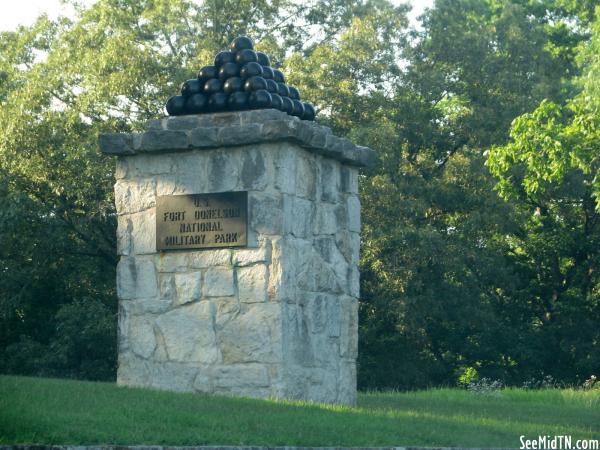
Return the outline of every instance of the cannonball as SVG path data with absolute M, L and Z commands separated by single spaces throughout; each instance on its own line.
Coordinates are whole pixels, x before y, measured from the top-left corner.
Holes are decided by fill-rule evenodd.
M 222 111 L 227 108 L 228 100 L 228 95 L 221 92 L 218 92 L 211 95 L 208 100 L 208 109 L 211 111 Z
M 271 107 L 279 110 L 283 110 L 283 101 L 282 97 L 275 93 L 271 93 Z
M 279 82 L 277 83 L 278 87 L 278 94 L 283 97 L 290 97 L 290 94 L 289 87 L 285 84 L 281 82 Z
M 273 93 L 278 94 L 279 90 L 278 84 L 273 80 L 272 79 L 268 79 L 266 80 L 267 86 L 267 90 L 271 93 Z
M 248 49 L 252 50 L 253 48 L 253 41 L 249 38 L 245 36 L 241 36 L 234 39 L 231 45 L 231 51 L 234 52 L 239 52 L 243 50 Z
M 278 82 L 283 83 L 285 83 L 285 77 L 283 73 L 279 70 L 277 69 L 275 69 L 273 70 L 274 74 L 273 79 Z
M 291 114 L 300 118 L 304 115 L 304 111 L 305 112 L 303 103 L 298 100 L 293 100 L 292 98 L 293 109 Z
M 174 116 L 185 114 L 185 108 L 186 98 L 182 96 L 173 96 L 168 99 L 166 106 L 166 110 L 169 115 Z
M 242 66 L 250 62 L 257 62 L 258 60 L 256 53 L 252 50 L 248 49 L 246 49 L 236 53 L 236 62 L 241 66 Z
M 208 95 L 209 95 L 222 91 L 223 85 L 223 84 L 220 80 L 216 78 L 212 78 L 212 79 L 207 80 L 204 84 L 203 92 Z
M 289 92 L 289 97 L 293 100 L 300 100 L 300 95 L 298 89 L 292 86 L 288 86 Z
M 258 60 L 258 63 L 264 66 L 270 66 L 270 61 L 268 55 L 262 52 L 256 52 Z
M 266 80 L 264 78 L 257 76 L 253 76 L 246 80 L 244 86 L 244 90 L 248 92 L 252 91 L 261 90 L 266 90 L 267 86 Z
M 231 63 L 235 62 L 235 53 L 230 51 L 222 51 L 217 54 L 215 58 L 214 65 L 217 67 L 221 67 L 225 64 L 227 63 Z
M 282 111 L 283 111 L 289 114 L 292 114 L 293 110 L 293 105 L 292 100 L 287 97 L 282 97 Z
M 240 78 L 245 79 L 255 76 L 262 76 L 263 70 L 261 65 L 255 62 L 249 62 L 242 67 L 240 71 Z
M 248 109 L 248 93 L 241 91 L 237 91 L 229 95 L 228 102 L 228 109 L 233 110 L 243 110 Z
M 212 78 L 217 78 L 218 76 L 218 71 L 216 67 L 212 65 L 210 66 L 205 66 L 200 69 L 198 73 L 197 77 L 201 82 L 205 82 Z
M 314 108 L 312 104 L 305 102 L 303 103 L 304 109 L 304 113 L 301 119 L 311 121 L 315 119 L 316 113 Z
M 207 104 L 207 100 L 206 96 L 200 93 L 197 93 L 187 98 L 185 104 L 185 108 L 186 112 L 191 114 L 195 114 L 203 112 L 206 108 Z
M 181 94 L 186 97 L 202 92 L 202 82 L 197 79 L 190 79 L 181 84 Z
M 248 99 L 249 107 L 252 109 L 257 109 L 270 107 L 272 99 L 270 94 L 264 88 L 259 90 L 253 91 L 249 94 Z
M 219 70 L 219 79 L 223 81 L 233 77 L 237 77 L 239 74 L 239 67 L 236 63 L 232 62 L 228 62 L 221 66 Z
M 231 94 L 234 92 L 238 91 L 242 91 L 244 87 L 244 82 L 241 78 L 237 77 L 233 77 L 226 80 L 223 86 L 223 91 L 227 94 Z
M 274 77 L 274 71 L 271 67 L 267 66 L 262 66 L 263 72 L 263 78 L 268 79 L 273 79 Z

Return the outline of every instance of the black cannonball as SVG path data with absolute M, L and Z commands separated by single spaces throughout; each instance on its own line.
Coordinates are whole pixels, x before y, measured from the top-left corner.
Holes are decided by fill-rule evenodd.
M 271 107 L 279 110 L 283 110 L 283 101 L 282 97 L 275 93 L 271 93 Z
M 235 62 L 235 53 L 228 51 L 220 51 L 215 58 L 214 64 L 216 67 L 220 67 L 227 63 L 231 63 Z
M 290 97 L 290 94 L 289 87 L 285 84 L 281 82 L 279 82 L 277 83 L 278 87 L 278 94 L 283 97 Z
M 252 50 L 253 48 L 253 43 L 251 39 L 245 36 L 241 36 L 234 39 L 231 45 L 231 48 L 232 52 L 239 52 L 243 50 L 248 49 Z
M 298 100 L 293 100 L 292 98 L 293 109 L 291 114 L 300 118 L 304 115 L 304 111 L 305 112 L 303 103 Z
M 196 93 L 186 99 L 185 108 L 186 112 L 191 114 L 195 114 L 200 113 L 204 111 L 207 105 L 207 100 L 206 96 L 200 93 Z
M 274 71 L 271 67 L 267 66 L 264 66 L 262 67 L 263 71 L 263 78 L 268 79 L 273 79 L 274 77 Z
M 305 120 L 309 120 L 311 121 L 315 119 L 315 114 L 316 116 L 315 110 L 312 104 L 305 102 L 303 103 L 304 109 L 304 113 L 301 119 Z
M 216 67 L 211 65 L 212 66 L 205 66 L 200 69 L 198 73 L 197 77 L 201 82 L 205 82 L 212 78 L 217 78 L 218 76 L 218 71 Z
M 243 110 L 248 109 L 248 93 L 241 91 L 237 91 L 229 95 L 228 102 L 228 109 L 233 110 Z
M 185 114 L 185 108 L 186 98 L 182 96 L 173 96 L 168 99 L 166 106 L 166 110 L 169 115 L 174 116 Z
M 272 99 L 270 94 L 265 89 L 262 89 L 251 92 L 248 97 L 248 102 L 251 109 L 255 109 L 266 108 L 270 107 Z
M 298 89 L 292 86 L 288 86 L 289 92 L 289 97 L 293 100 L 300 100 L 300 95 Z
M 267 86 L 267 90 L 271 93 L 273 93 L 278 94 L 279 90 L 278 84 L 273 80 L 272 79 L 268 79 L 266 80 Z
M 265 79 L 261 77 L 257 76 L 253 76 L 246 80 L 244 86 L 244 90 L 248 92 L 252 91 L 261 90 L 266 90 L 267 88 L 267 84 Z
M 253 50 L 247 49 L 237 52 L 236 55 L 236 62 L 241 66 L 250 62 L 257 62 L 258 58 L 256 54 Z
M 293 105 L 292 100 L 287 97 L 282 97 L 282 111 L 283 111 L 289 114 L 292 114 L 293 110 Z
M 236 63 L 232 62 L 228 62 L 221 66 L 219 70 L 219 79 L 223 81 L 233 77 L 237 77 L 239 74 L 239 67 Z
M 202 93 L 202 82 L 197 79 L 190 79 L 181 84 L 181 94 L 186 97 L 188 97 L 198 93 Z
M 213 78 L 208 80 L 204 83 L 204 87 L 203 90 L 205 94 L 209 95 L 222 91 L 223 85 L 223 84 L 220 79 L 215 78 Z
M 278 82 L 283 83 L 285 83 L 285 77 L 283 73 L 279 70 L 278 69 L 274 69 L 273 72 L 274 72 L 273 79 Z
M 268 55 L 262 52 L 256 52 L 258 60 L 258 63 L 264 66 L 270 66 L 270 61 Z
M 227 108 L 228 100 L 228 95 L 221 92 L 216 92 L 209 97 L 208 102 L 208 109 L 211 111 L 222 111 Z
M 263 72 L 262 66 L 255 62 L 249 62 L 242 67 L 240 71 L 240 75 L 242 79 L 246 79 L 255 76 L 262 76 Z
M 223 91 L 227 94 L 231 94 L 234 92 L 238 91 L 242 91 L 244 88 L 244 82 L 241 78 L 237 77 L 233 77 L 226 80 L 223 86 Z

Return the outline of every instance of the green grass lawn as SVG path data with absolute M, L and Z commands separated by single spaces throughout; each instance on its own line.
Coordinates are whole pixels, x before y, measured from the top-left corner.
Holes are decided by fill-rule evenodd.
M 5 376 L 0 376 L 0 444 L 38 443 L 43 444 L 116 444 L 306 446 L 403 446 L 520 447 L 519 435 L 534 439 L 539 435 L 570 435 L 575 439 L 600 438 L 600 391 L 552 390 L 527 391 L 516 389 L 506 389 L 491 395 L 483 395 L 456 389 L 441 389 L 404 393 L 360 393 L 357 408 L 295 402 L 285 402 L 178 393 L 118 387 L 114 384 Z

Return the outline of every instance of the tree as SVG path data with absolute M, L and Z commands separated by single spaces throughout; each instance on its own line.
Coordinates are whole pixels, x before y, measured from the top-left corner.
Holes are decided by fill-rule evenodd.
M 531 310 L 533 320 L 531 336 L 547 349 L 538 356 L 544 358 L 541 367 L 555 367 L 552 374 L 560 379 L 583 380 L 595 371 L 600 363 L 596 346 L 600 336 L 597 325 L 600 312 L 598 289 L 600 282 L 598 271 L 600 260 L 600 157 L 600 100 L 599 79 L 600 21 L 596 20 L 591 41 L 581 48 L 582 74 L 575 83 L 581 87 L 581 92 L 561 105 L 545 100 L 532 112 L 522 115 L 515 119 L 511 128 L 511 139 L 506 145 L 493 147 L 487 164 L 498 180 L 498 190 L 503 197 L 515 201 L 526 216 L 521 232 L 511 240 L 510 251 L 517 265 L 530 275 L 530 285 L 523 299 Z

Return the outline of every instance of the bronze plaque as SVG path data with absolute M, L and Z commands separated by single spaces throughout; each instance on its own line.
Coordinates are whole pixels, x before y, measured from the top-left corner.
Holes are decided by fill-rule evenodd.
M 158 195 L 156 211 L 156 228 L 157 250 L 196 249 L 247 246 L 247 192 L 229 192 L 225 193 L 159 196 Z

